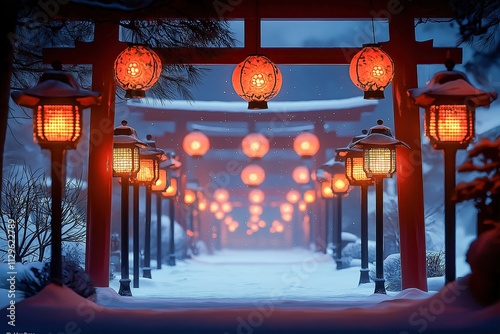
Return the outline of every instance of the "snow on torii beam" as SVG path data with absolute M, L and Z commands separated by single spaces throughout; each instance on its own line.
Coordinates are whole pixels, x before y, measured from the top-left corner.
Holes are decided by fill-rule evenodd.
M 92 110 L 91 131 L 101 131 L 101 145 L 92 146 L 89 161 L 89 178 L 87 260 L 87 269 L 97 286 L 109 286 L 109 227 L 111 208 L 111 177 L 110 164 L 112 136 L 108 131 L 113 128 L 114 114 L 114 82 L 112 78 L 112 66 L 110 60 L 124 48 L 118 41 L 118 26 L 112 24 L 112 20 L 167 17 L 180 16 L 178 11 L 172 11 L 172 7 L 184 9 L 183 14 L 190 17 L 245 18 L 245 48 L 227 49 L 210 49 L 211 58 L 201 58 L 193 53 L 193 49 L 168 49 L 169 54 L 175 51 L 187 58 L 177 57 L 177 62 L 197 64 L 238 64 L 250 53 L 263 52 L 277 64 L 333 64 L 346 65 L 360 48 L 255 48 L 258 31 L 255 24 L 262 19 L 309 19 L 371 18 L 369 3 L 352 2 L 332 3 L 318 0 L 302 1 L 268 0 L 259 2 L 259 18 L 256 17 L 255 2 L 245 1 L 210 1 L 204 2 L 215 7 L 211 13 L 201 12 L 184 1 L 174 1 L 167 7 L 145 9 L 135 12 L 100 10 L 70 3 L 61 7 L 54 19 L 70 19 L 93 20 L 97 24 L 93 43 L 76 43 L 75 48 L 45 49 L 43 53 L 45 64 L 57 59 L 64 64 L 92 64 L 94 73 L 92 89 L 103 92 L 103 105 Z M 425 241 L 425 228 L 423 214 L 423 185 L 421 159 L 419 109 L 411 104 L 406 96 L 406 89 L 417 87 L 417 64 L 443 64 L 448 51 L 456 63 L 462 62 L 461 48 L 432 48 L 432 42 L 415 42 L 414 18 L 439 17 L 453 17 L 446 0 L 439 0 L 418 2 L 374 0 L 373 7 L 376 18 L 383 17 L 389 20 L 390 41 L 382 44 L 395 62 L 395 77 L 392 84 L 394 104 L 395 136 L 411 145 L 411 151 L 398 150 L 398 190 L 403 288 L 413 287 L 426 290 Z M 105 192 L 97 190 L 95 194 L 91 193 L 91 183 L 105 188 Z M 221 3 L 227 6 L 219 10 L 213 5 Z M 156 50 L 162 54 L 165 50 Z

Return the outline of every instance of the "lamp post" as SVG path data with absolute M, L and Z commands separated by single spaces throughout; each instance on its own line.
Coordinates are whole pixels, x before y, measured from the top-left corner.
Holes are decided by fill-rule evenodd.
M 360 187 L 360 214 L 361 226 L 360 230 L 361 248 L 361 264 L 359 285 L 360 284 L 370 283 L 368 264 L 368 187 L 373 185 L 373 180 L 367 176 L 363 168 L 363 153 L 361 149 L 352 148 L 353 143 L 365 137 L 368 131 L 363 130 L 363 134 L 353 138 L 347 147 L 336 149 L 337 155 L 340 161 L 345 161 L 345 173 L 350 185 Z
M 332 167 L 336 170 L 332 175 L 330 186 L 333 194 L 336 198 L 337 204 L 337 213 L 336 228 L 337 228 L 335 241 L 336 255 L 335 262 L 336 260 L 337 270 L 343 269 L 342 254 L 342 198 L 347 195 L 350 190 L 349 183 L 345 175 L 345 169 L 343 164 L 337 163 Z
M 193 183 L 195 182 L 188 182 L 186 189 L 185 189 L 183 198 L 185 203 L 187 207 L 187 212 L 188 234 L 190 241 L 191 245 L 191 249 L 194 255 L 197 255 L 197 251 L 195 233 L 193 212 L 194 208 L 197 198 L 197 190 L 198 186 Z
M 140 168 L 133 182 L 145 186 L 146 190 L 145 231 L 144 258 L 143 271 L 143 277 L 151 279 L 151 268 L 150 264 L 151 256 L 151 212 L 152 190 L 152 186 L 159 178 L 159 165 L 161 156 L 164 155 L 164 151 L 157 148 L 155 142 L 152 140 L 150 135 L 148 135 L 145 142 L 147 147 L 140 149 Z
M 120 283 L 119 294 L 123 296 L 131 296 L 129 273 L 129 242 L 128 238 L 129 220 L 129 190 L 130 178 L 136 176 L 140 168 L 140 148 L 147 146 L 138 139 L 135 129 L 128 126 L 126 121 L 122 121 L 122 125 L 115 128 L 114 131 L 113 157 L 113 176 L 119 177 L 122 189 L 121 200 L 121 275 Z
M 408 94 L 415 104 L 425 109 L 425 132 L 432 146 L 436 149 L 442 149 L 444 156 L 444 176 L 445 180 L 444 190 L 445 210 L 444 214 L 445 220 L 445 279 L 447 283 L 455 280 L 456 272 L 456 242 L 455 238 L 456 228 L 456 214 L 455 205 L 452 199 L 456 181 L 455 171 L 456 167 L 456 153 L 458 149 L 465 149 L 475 136 L 474 120 L 475 116 L 475 107 L 480 106 L 487 106 L 497 98 L 497 93 L 481 91 L 471 85 L 463 72 L 453 71 L 454 63 L 450 59 L 445 63 L 447 70 L 436 73 L 427 86 L 408 90 Z
M 386 293 L 383 262 L 384 262 L 383 245 L 383 182 L 384 178 L 391 178 L 396 171 L 396 146 L 403 146 L 409 148 L 407 144 L 394 138 L 390 129 L 383 125 L 383 120 L 377 120 L 378 125 L 371 128 L 366 136 L 352 144 L 352 147 L 362 149 L 363 153 L 363 169 L 368 177 L 374 179 L 376 187 L 376 266 L 375 293 Z
M 170 266 L 176 266 L 175 245 L 175 237 L 174 233 L 175 229 L 174 230 L 175 220 L 175 200 L 178 194 L 178 178 L 172 174 L 169 178 L 169 183 L 167 187 L 163 193 L 162 191 L 162 196 L 169 199 L 169 219 L 170 223 L 169 236 L 169 255 L 167 264 Z M 172 169 L 168 171 L 172 173 Z
M 162 197 L 161 192 L 165 191 L 168 184 L 167 174 L 167 170 L 163 168 L 159 170 L 159 177 L 155 184 L 153 184 L 151 190 L 156 196 L 156 218 L 157 222 L 156 231 L 156 244 L 157 252 L 156 250 L 157 260 L 157 269 L 162 269 L 162 223 Z
M 12 92 L 12 98 L 19 106 L 33 108 L 34 136 L 36 141 L 42 149 L 50 149 L 51 159 L 51 195 L 52 201 L 51 224 L 51 248 L 50 281 L 58 285 L 63 285 L 62 263 L 62 195 L 64 190 L 65 180 L 64 168 L 65 164 L 65 150 L 70 149 L 75 149 L 82 132 L 82 110 L 89 107 L 100 103 L 100 93 L 82 89 L 71 74 L 62 71 L 60 64 L 54 64 L 54 70 L 44 72 L 36 86 L 22 91 Z

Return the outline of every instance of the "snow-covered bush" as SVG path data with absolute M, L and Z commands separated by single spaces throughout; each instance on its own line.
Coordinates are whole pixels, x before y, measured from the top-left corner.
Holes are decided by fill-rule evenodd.
M 354 242 L 349 243 L 343 248 L 342 253 L 342 257 L 345 257 L 353 259 L 361 259 L 361 241 L 362 240 L 358 239 Z M 369 240 L 368 243 L 368 263 L 369 261 L 371 263 L 375 261 L 376 249 L 376 245 L 374 241 Z
M 401 261 L 400 254 L 396 253 L 388 256 L 384 261 L 384 274 L 386 290 L 389 291 L 402 291 Z M 444 256 L 444 252 L 426 252 L 427 273 L 427 277 L 438 277 L 443 276 L 445 271 Z M 372 280 L 376 278 L 375 266 L 371 266 L 370 269 L 369 275 Z
M 89 275 L 84 270 L 79 263 L 71 260 L 63 259 L 62 263 L 63 275 L 63 284 L 71 289 L 83 297 L 87 298 L 93 296 L 96 292 Z M 16 290 L 23 292 L 25 297 L 29 297 L 34 295 L 41 291 L 46 286 L 50 283 L 50 262 L 45 262 L 42 267 L 39 262 L 29 268 L 30 273 L 22 276 L 16 282 Z

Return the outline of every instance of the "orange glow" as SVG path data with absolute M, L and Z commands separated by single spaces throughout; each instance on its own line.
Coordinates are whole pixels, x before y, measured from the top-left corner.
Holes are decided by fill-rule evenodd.
M 265 197 L 265 196 L 263 191 L 259 189 L 254 189 L 249 192 L 249 199 L 252 204 L 260 204 L 264 201 Z
M 253 159 L 259 159 L 263 157 L 269 150 L 269 141 L 265 136 L 260 133 L 251 133 L 244 137 L 242 141 L 242 149 L 244 154 Z
M 216 202 L 211 202 L 210 205 L 209 209 L 211 213 L 214 213 L 218 211 L 219 209 L 219 204 Z
M 282 224 L 278 224 L 280 225 L 276 225 L 275 228 L 276 232 L 278 233 L 282 233 L 284 230 L 284 225 Z
M 186 233 L 189 237 L 193 237 L 194 235 L 193 231 L 192 231 L 188 229 L 186 232 Z
M 249 229 L 246 231 L 247 236 L 248 235 L 252 235 L 253 234 L 253 230 Z
M 168 182 L 167 177 L 167 171 L 162 169 L 163 170 L 159 170 L 159 176 L 155 183 L 152 185 L 151 190 L 156 192 L 165 191 Z
M 299 184 L 305 184 L 309 182 L 310 178 L 310 174 L 309 169 L 305 166 L 299 166 L 295 167 L 292 173 L 292 177 L 295 182 Z
M 237 222 L 233 222 L 232 224 L 228 225 L 228 231 L 231 232 L 235 232 L 238 227 L 239 227 L 239 223 Z
M 200 200 L 198 203 L 198 210 L 200 211 L 204 211 L 206 210 L 208 205 L 206 200 Z
M 155 180 L 158 167 L 158 165 L 157 161 L 151 158 L 141 158 L 140 161 L 140 168 L 136 176 L 136 180 L 140 183 L 145 184 L 149 184 L 153 182 Z
M 363 168 L 363 160 L 362 156 L 358 157 L 353 157 L 347 156 L 345 164 L 346 168 L 346 176 L 350 183 L 350 184 L 354 185 L 360 182 L 368 183 L 372 181 L 366 174 Z
M 374 44 L 370 44 L 364 46 L 352 59 L 350 63 L 349 72 L 350 77 L 353 83 L 364 92 L 364 99 L 384 99 L 384 90 L 391 82 L 394 75 L 394 67 L 393 62 L 389 55 L 383 51 L 379 45 Z
M 206 154 L 210 147 L 210 142 L 208 137 L 203 133 L 199 131 L 194 131 L 189 133 L 184 137 L 183 142 L 183 149 L 189 156 L 194 157 L 201 157 Z
M 259 228 L 263 228 L 266 227 L 267 224 L 266 223 L 264 220 L 259 220 L 257 224 Z
M 196 194 L 194 190 L 190 189 L 186 189 L 184 195 L 184 202 L 189 205 L 193 204 L 195 202 L 196 198 Z
M 392 177 L 392 176 L 396 170 L 396 158 L 395 149 L 385 148 L 373 147 L 363 151 L 364 157 L 364 165 L 363 167 L 368 177 Z
M 294 208 L 292 204 L 288 203 L 284 203 L 280 204 L 280 212 L 282 215 L 285 214 L 292 214 L 294 210 Z
M 117 175 L 124 175 L 122 174 L 132 175 L 138 172 L 140 167 L 139 162 L 140 162 L 139 155 L 139 148 L 134 146 L 135 147 L 118 147 L 116 145 L 113 149 L 113 172 Z
M 224 219 L 224 224 L 229 225 L 233 223 L 233 218 L 230 216 L 226 216 Z
M 258 205 L 250 205 L 249 207 L 249 211 L 251 215 L 255 215 L 258 216 L 262 215 L 263 211 L 263 210 L 262 206 Z
M 331 185 L 331 187 L 334 193 L 344 193 L 348 192 L 349 188 L 349 183 L 345 175 L 346 174 L 334 174 L 332 178 Z
M 325 199 L 334 197 L 334 195 L 333 191 L 331 187 L 331 183 L 326 181 L 321 183 L 321 197 Z
M 68 105 L 39 105 L 36 111 L 36 115 L 34 118 L 34 127 L 35 141 L 40 144 L 46 142 L 58 142 L 77 143 L 81 136 L 82 128 L 81 111 L 78 106 Z
M 301 201 L 298 202 L 298 210 L 302 212 L 308 211 L 307 210 L 307 204 L 306 202 L 301 200 Z
M 256 223 L 260 220 L 260 216 L 258 215 L 251 215 L 249 220 L 250 220 L 251 223 Z
M 281 218 L 284 219 L 282 220 L 286 222 L 290 222 L 292 221 L 292 217 L 293 217 L 291 213 L 285 213 L 281 215 Z
M 219 220 L 221 220 L 225 217 L 225 213 L 222 211 L 218 211 L 214 213 L 215 218 Z
M 474 128 L 474 115 L 473 110 L 468 109 L 466 105 L 431 105 L 427 111 L 426 116 L 426 134 L 436 149 L 439 144 L 454 143 L 460 145 L 466 145 L 473 139 L 475 131 Z
M 219 203 L 227 202 L 230 196 L 228 190 L 223 188 L 219 188 L 214 191 L 214 199 Z
M 280 91 L 282 83 L 282 76 L 277 66 L 266 57 L 261 55 L 252 55 L 247 57 L 244 61 L 237 65 L 232 74 L 232 84 L 235 91 L 240 97 L 249 102 L 248 109 L 267 109 L 267 102 L 276 96 Z
M 246 186 L 254 187 L 260 185 L 265 179 L 265 172 L 263 168 L 258 165 L 254 164 L 250 164 L 245 167 L 241 172 L 241 179 Z
M 306 204 L 310 204 L 314 202 L 316 199 L 316 194 L 315 190 L 311 189 L 307 190 L 306 190 L 303 196 L 303 199 Z
M 296 136 L 294 140 L 293 147 L 296 153 L 302 158 L 309 158 L 316 154 L 319 149 L 320 145 L 319 141 L 316 135 L 310 132 L 304 132 Z
M 301 198 L 301 194 L 296 190 L 293 189 L 289 191 L 288 192 L 286 196 L 286 200 L 291 203 L 293 204 L 297 203 L 300 199 Z
M 220 205 L 221 210 L 225 213 L 228 213 L 232 211 L 233 207 L 231 203 L 229 202 L 225 202 Z
M 169 180 L 169 184 L 167 188 L 162 192 L 162 196 L 166 197 L 167 198 L 172 198 L 176 196 L 177 196 L 177 190 L 178 188 L 177 181 L 178 183 L 177 178 L 172 178 Z
M 217 238 L 217 233 L 213 232 L 212 234 L 212 238 L 215 239 Z
M 139 45 L 129 46 L 119 54 L 114 63 L 115 77 L 117 84 L 126 91 L 125 98 L 138 98 L 145 97 L 145 91 L 153 86 L 159 78 L 162 70 L 162 64 L 158 55 L 152 49 Z

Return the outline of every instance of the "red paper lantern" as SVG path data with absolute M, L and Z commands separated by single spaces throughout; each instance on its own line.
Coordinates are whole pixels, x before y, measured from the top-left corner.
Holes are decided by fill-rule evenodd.
M 277 66 L 266 57 L 262 55 L 250 55 L 234 69 L 232 77 L 232 83 L 236 93 L 242 98 L 248 102 L 248 109 L 268 109 L 267 102 L 276 96 L 280 91 L 282 83 L 282 76 Z
M 349 69 L 350 78 L 357 87 L 364 91 L 364 99 L 384 99 L 384 90 L 391 82 L 394 75 L 394 65 L 392 60 L 387 53 L 384 52 L 379 44 L 365 44 L 361 50 L 352 58 Z
M 310 174 L 309 169 L 305 166 L 299 166 L 295 167 L 292 173 L 292 177 L 295 182 L 299 184 L 306 184 L 309 182 L 310 178 Z
M 265 172 L 263 168 L 258 165 L 252 164 L 245 166 L 241 172 L 241 178 L 244 184 L 251 187 L 255 187 L 261 184 L 265 179 Z
M 302 158 L 309 158 L 316 154 L 320 146 L 319 141 L 316 135 L 310 132 L 303 132 L 297 136 L 294 140 L 293 146 L 296 153 Z
M 131 45 L 119 54 L 114 63 L 115 77 L 117 84 L 126 91 L 125 98 L 141 98 L 145 97 L 145 91 L 149 89 L 156 83 L 160 76 L 162 69 L 162 63 L 158 55 L 148 47 L 140 45 Z
M 185 152 L 189 155 L 193 157 L 201 157 L 209 150 L 210 146 L 210 142 L 208 137 L 203 133 L 199 131 L 194 131 L 189 133 L 184 137 L 183 144 L 183 148 Z
M 260 133 L 251 133 L 244 137 L 242 141 L 242 147 L 243 153 L 252 159 L 259 159 L 263 157 L 269 150 L 269 140 L 265 136 Z

